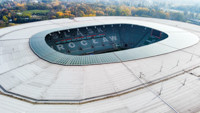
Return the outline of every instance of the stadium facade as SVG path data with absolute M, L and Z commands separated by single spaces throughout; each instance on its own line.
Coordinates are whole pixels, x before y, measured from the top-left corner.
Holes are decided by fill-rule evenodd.
M 200 63 L 200 45 L 199 41 L 200 31 L 200 27 L 195 25 L 174 21 L 158 19 L 137 17 L 82 17 L 82 18 L 50 20 L 25 24 L 1 29 L 0 33 L 0 111 L 3 113 L 95 113 L 130 113 L 135 112 L 142 113 L 146 112 L 150 113 L 177 112 L 189 113 L 200 112 Z

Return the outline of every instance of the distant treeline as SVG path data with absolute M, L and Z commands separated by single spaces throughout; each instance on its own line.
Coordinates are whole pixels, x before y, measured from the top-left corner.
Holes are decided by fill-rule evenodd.
M 35 21 L 51 19 L 60 18 L 79 17 L 92 16 L 135 16 L 150 17 L 166 19 L 169 19 L 181 21 L 187 21 L 187 17 L 183 14 L 185 13 L 177 12 L 171 12 L 163 11 L 162 9 L 146 7 L 140 7 L 134 6 L 136 7 L 125 5 L 109 5 L 97 3 L 80 3 L 62 2 L 58 1 L 60 0 L 55 0 L 54 2 L 43 4 L 45 3 L 25 3 L 9 2 L 2 4 L 0 4 L 0 26 L 9 26 L 11 22 L 13 26 L 14 23 L 22 23 Z
M 182 11 L 187 12 L 200 13 L 200 6 L 198 5 L 193 6 L 189 5 L 186 5 L 182 6 L 178 6 L 174 7 L 176 6 L 170 8 L 172 8 L 173 9 Z

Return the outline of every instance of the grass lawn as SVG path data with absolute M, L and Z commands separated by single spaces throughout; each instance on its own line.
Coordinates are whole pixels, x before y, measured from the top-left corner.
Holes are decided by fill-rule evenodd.
M 45 14 L 49 12 L 49 10 L 26 10 L 28 11 L 23 11 L 22 14 L 32 14 L 41 15 Z

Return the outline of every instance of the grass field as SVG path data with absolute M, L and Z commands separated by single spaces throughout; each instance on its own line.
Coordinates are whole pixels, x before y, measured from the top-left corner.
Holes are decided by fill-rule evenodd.
M 48 10 L 26 10 L 28 11 L 23 11 L 22 14 L 32 14 L 41 15 L 46 14 L 50 11 Z

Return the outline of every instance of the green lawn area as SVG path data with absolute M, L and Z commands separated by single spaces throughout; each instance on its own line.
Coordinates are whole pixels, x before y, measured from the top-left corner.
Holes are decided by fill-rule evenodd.
M 41 15 L 45 14 L 49 12 L 49 10 L 26 10 L 28 11 L 23 11 L 22 14 L 32 14 Z

